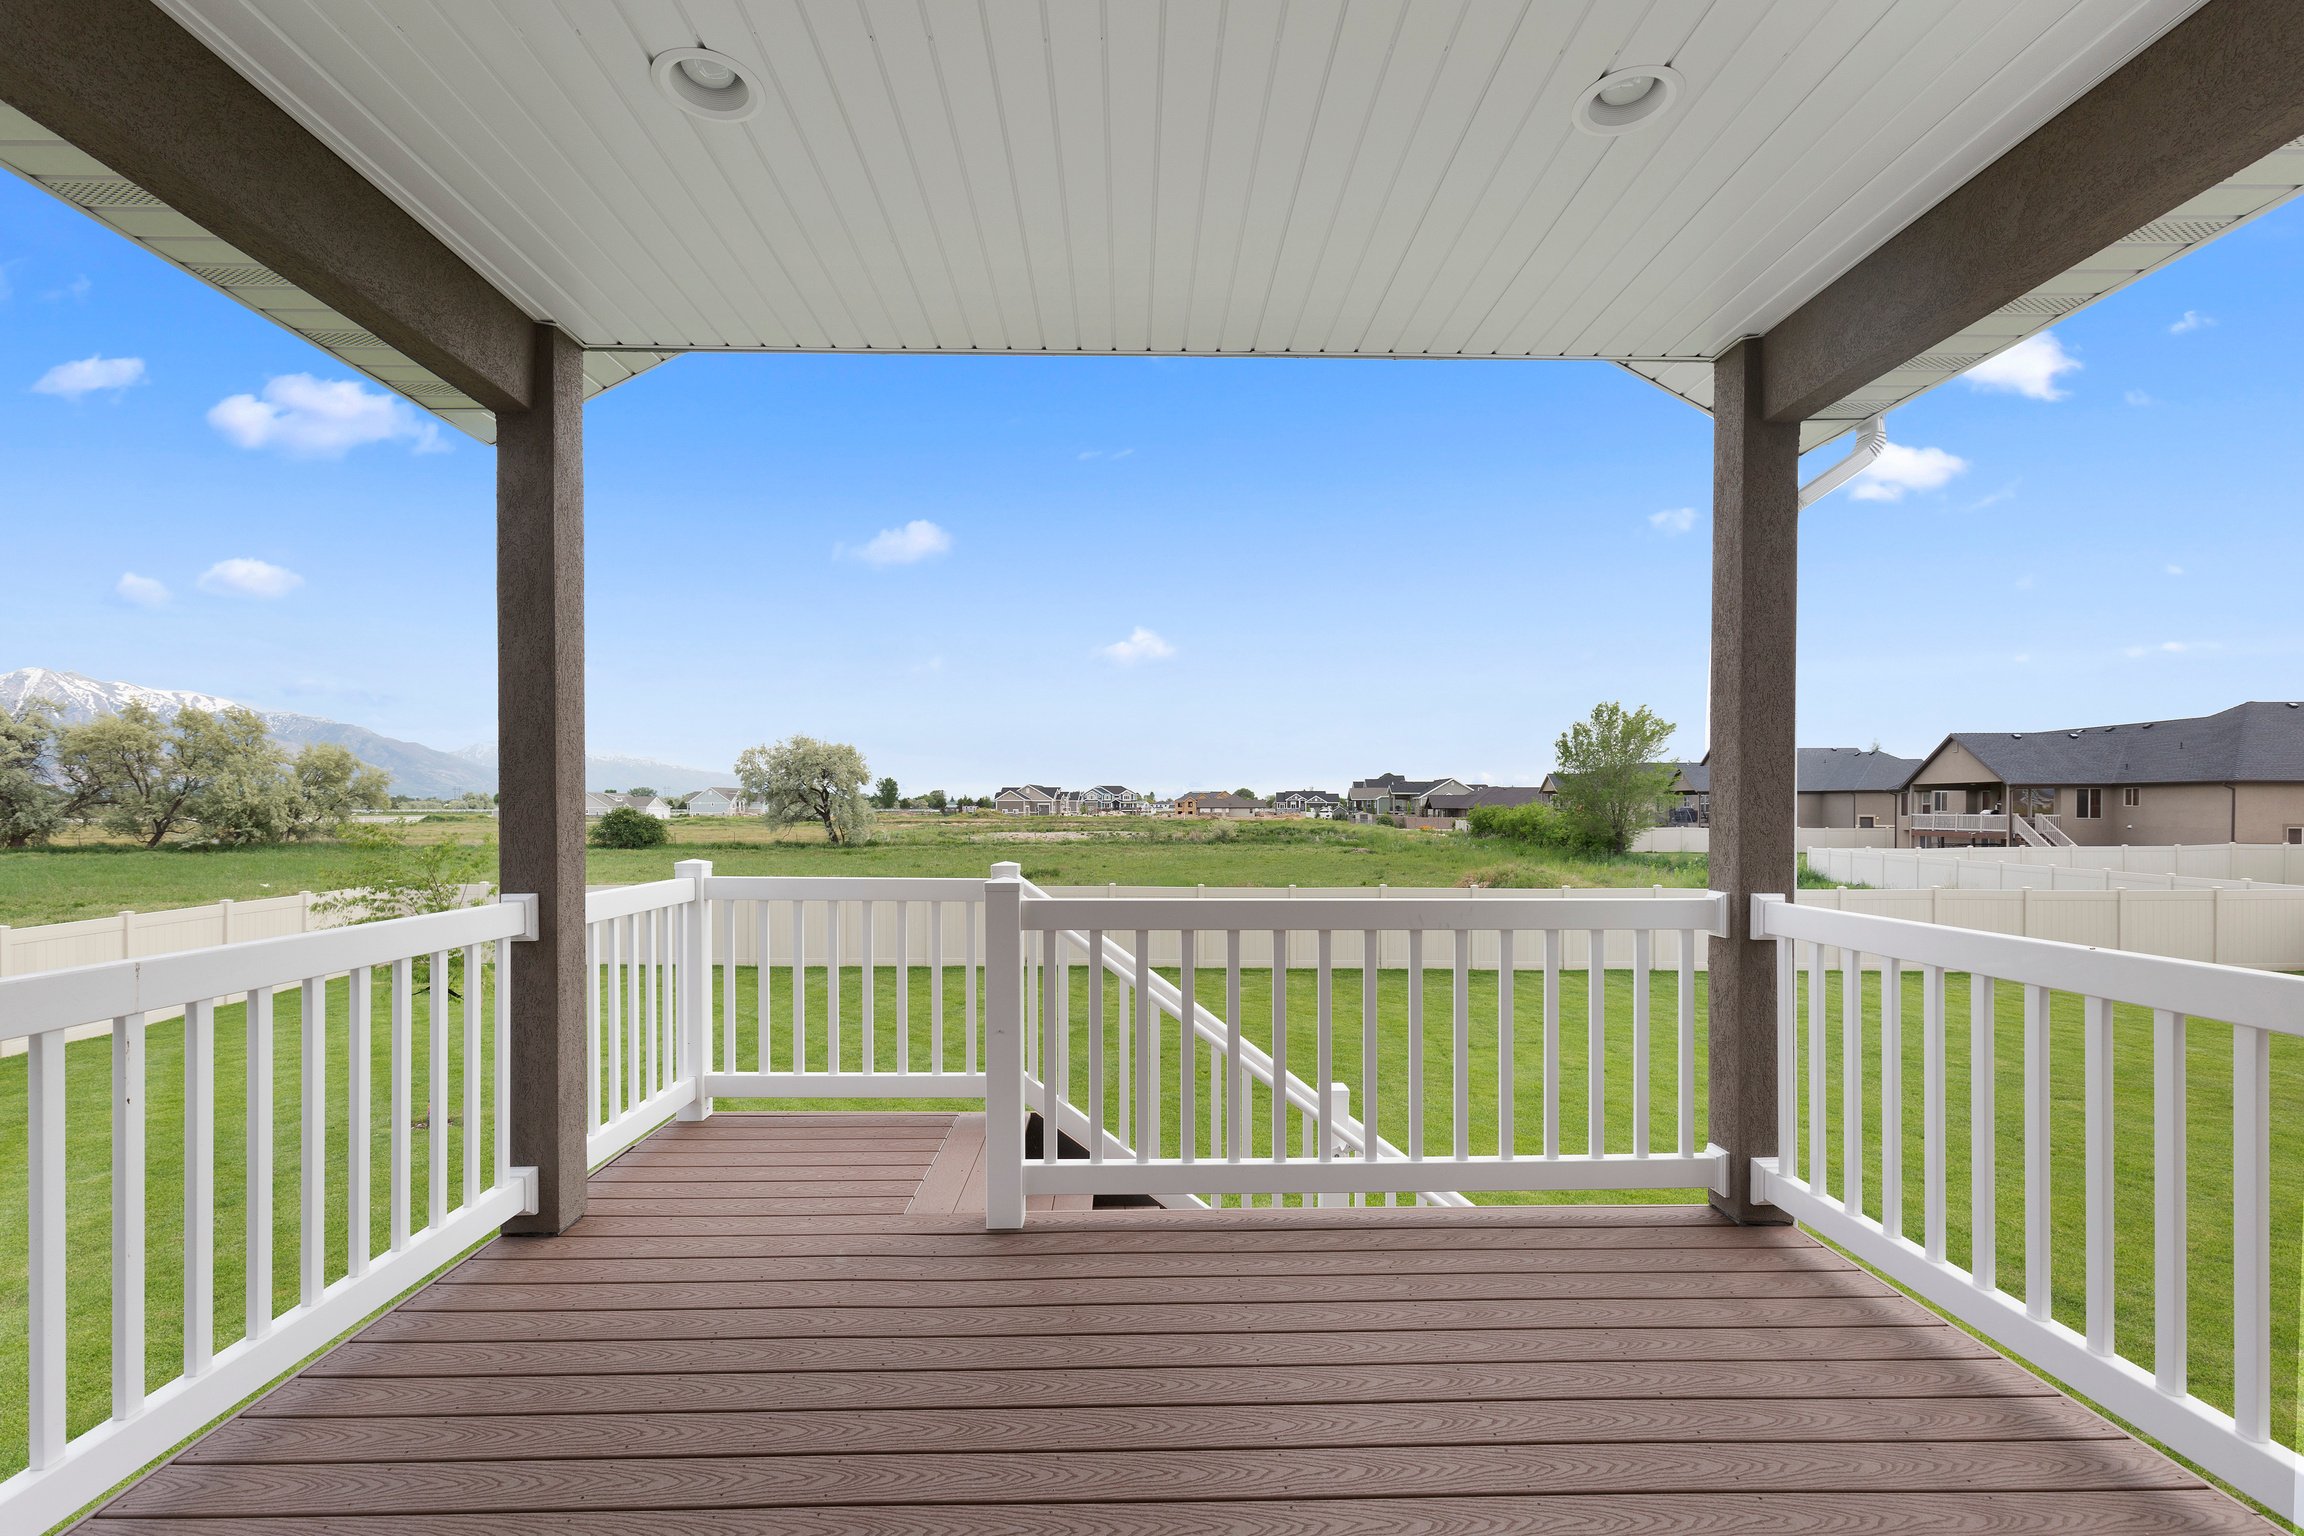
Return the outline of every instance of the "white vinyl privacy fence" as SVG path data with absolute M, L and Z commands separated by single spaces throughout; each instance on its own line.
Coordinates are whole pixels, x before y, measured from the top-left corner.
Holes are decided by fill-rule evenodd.
M 1974 930 L 2235 966 L 2304 971 L 2304 885 L 2259 884 L 2249 880 L 1944 856 L 1939 851 L 1809 850 L 1810 866 L 1830 878 L 1857 882 L 1868 889 L 1800 891 L 1799 904 Z M 2029 850 L 2054 854 L 2091 850 Z

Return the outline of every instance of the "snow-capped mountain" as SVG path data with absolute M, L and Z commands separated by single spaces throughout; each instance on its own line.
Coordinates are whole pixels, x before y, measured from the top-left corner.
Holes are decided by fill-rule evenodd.
M 291 749 L 319 741 L 338 744 L 391 775 L 394 793 L 419 796 L 448 796 L 496 789 L 498 767 L 496 747 L 490 742 L 451 752 L 386 736 L 363 727 L 300 713 L 256 708 L 275 737 Z M 196 691 L 160 689 L 124 682 L 95 680 L 80 674 L 30 667 L 0 674 L 0 711 L 13 712 L 28 700 L 39 699 L 55 705 L 63 722 L 77 723 L 117 712 L 138 701 L 166 719 L 185 707 L 213 711 L 235 706 L 236 701 Z M 592 787 L 621 788 L 646 785 L 672 795 L 730 780 L 728 774 L 629 757 L 606 755 L 587 757 L 586 783 Z

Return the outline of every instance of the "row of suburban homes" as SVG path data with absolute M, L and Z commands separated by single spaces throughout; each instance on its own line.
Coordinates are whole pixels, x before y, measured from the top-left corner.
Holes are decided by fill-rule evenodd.
M 1109 814 L 1223 817 L 1306 817 L 1326 819 L 1339 815 L 1340 797 L 1328 791 L 1313 789 L 1287 790 L 1264 798 L 1234 792 L 1194 791 L 1167 798 L 1117 785 L 1102 785 L 1080 791 L 1047 785 L 1025 784 L 1003 787 L 993 798 L 994 807 L 1005 814 L 1024 816 L 1064 816 Z
M 1892 832 L 1894 846 L 2157 846 L 2223 843 L 2304 845 L 2304 701 L 2255 701 L 2198 717 L 2040 730 L 1953 733 L 1924 758 L 1904 758 L 1872 748 L 1801 748 L 1797 768 L 1797 826 Z M 1709 820 L 1711 786 L 1707 762 L 1674 764 L 1670 822 L 1701 825 Z

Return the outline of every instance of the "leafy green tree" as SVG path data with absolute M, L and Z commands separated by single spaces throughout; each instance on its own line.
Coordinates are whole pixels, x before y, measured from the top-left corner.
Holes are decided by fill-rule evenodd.
M 663 821 L 629 806 L 619 806 L 609 811 L 593 823 L 588 840 L 595 847 L 614 849 L 640 849 L 661 846 L 669 839 L 669 829 Z
M 878 810 L 889 810 L 896 808 L 899 797 L 899 787 L 896 779 L 891 776 L 878 780 L 871 802 Z
M 133 702 L 118 713 L 64 729 L 57 738 L 56 756 L 72 804 L 99 812 L 103 826 L 153 847 L 206 812 L 218 821 L 216 840 L 231 841 L 245 825 L 269 824 L 286 810 L 279 789 L 281 760 L 259 716 L 239 707 L 216 713 L 187 708 L 165 725 L 149 707 Z
M 389 774 L 357 758 L 348 748 L 332 743 L 312 743 L 302 749 L 289 766 L 292 795 L 291 815 L 286 835 L 295 839 L 341 833 L 355 811 L 381 809 L 388 801 Z
M 45 778 L 43 763 L 52 748 L 55 731 L 53 707 L 44 701 L 30 700 L 16 715 L 0 714 L 0 847 L 19 848 L 45 842 L 63 825 L 65 796 Z
M 298 793 L 285 757 L 260 717 L 247 709 L 234 708 L 213 714 L 194 710 L 181 711 L 169 731 L 170 744 L 187 773 L 202 776 L 199 786 L 183 803 L 196 827 L 196 842 L 204 846 L 240 846 L 277 843 L 290 837 L 298 816 Z
M 1675 728 L 1644 706 L 1628 712 L 1617 702 L 1596 704 L 1589 718 L 1572 725 L 1556 742 L 1558 792 L 1552 808 L 1565 838 L 1575 844 L 1616 855 L 1625 853 L 1639 833 L 1661 821 L 1674 771 L 1659 760 Z
M 927 809 L 940 812 L 945 810 L 949 802 L 945 791 L 941 789 L 933 789 L 920 798 L 920 804 Z
M 658 792 L 653 788 L 645 786 L 635 786 L 627 792 L 635 798 L 647 799 L 654 798 Z
M 764 808 L 764 817 L 774 827 L 814 821 L 824 826 L 829 841 L 837 847 L 868 838 L 873 816 L 863 790 L 872 781 L 863 755 L 853 746 L 796 735 L 783 742 L 749 748 L 737 759 L 736 773 L 748 796 Z

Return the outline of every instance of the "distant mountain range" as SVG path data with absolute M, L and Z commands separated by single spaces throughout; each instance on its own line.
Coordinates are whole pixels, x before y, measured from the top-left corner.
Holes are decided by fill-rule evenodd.
M 493 742 L 450 751 L 385 736 L 367 728 L 305 714 L 256 708 L 275 737 L 292 749 L 317 741 L 338 744 L 391 775 L 394 794 L 449 797 L 469 792 L 492 792 L 497 788 L 498 754 Z M 141 702 L 166 719 L 185 707 L 214 711 L 236 705 L 236 701 L 194 691 L 160 689 L 124 682 L 100 681 L 75 673 L 30 667 L 0 674 L 0 711 L 13 712 L 29 699 L 43 699 L 55 705 L 63 721 L 75 723 L 118 712 L 130 702 Z M 587 755 L 585 774 L 588 788 L 626 788 L 645 785 L 670 795 L 730 781 L 730 772 L 699 769 L 647 759 L 609 755 Z

